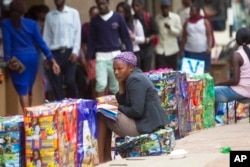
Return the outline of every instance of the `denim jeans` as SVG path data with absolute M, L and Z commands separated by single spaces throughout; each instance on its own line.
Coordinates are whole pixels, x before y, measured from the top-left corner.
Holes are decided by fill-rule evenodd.
M 226 102 L 235 100 L 245 98 L 244 96 L 240 95 L 233 90 L 230 86 L 215 86 L 215 102 Z

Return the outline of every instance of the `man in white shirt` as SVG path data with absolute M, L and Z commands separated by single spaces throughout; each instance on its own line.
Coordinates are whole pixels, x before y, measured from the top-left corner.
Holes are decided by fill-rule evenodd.
M 159 41 L 155 48 L 156 54 L 155 64 L 156 68 L 172 68 L 173 70 L 177 70 L 178 60 L 179 47 L 178 44 L 178 37 L 181 35 L 182 31 L 182 27 L 181 20 L 179 16 L 179 15 L 169 11 L 170 9 L 170 5 L 171 5 L 169 0 L 162 0 L 161 3 L 161 7 L 162 13 L 156 16 L 156 22 L 159 29 L 159 32 L 158 37 Z
M 48 13 L 46 17 L 45 22 L 43 36 L 46 43 L 52 51 L 61 69 L 61 74 L 57 76 L 50 73 L 49 78 L 52 88 L 54 92 L 55 100 L 60 100 L 66 97 L 74 98 L 78 97 L 77 87 L 75 81 L 76 62 L 78 58 L 78 54 L 80 49 L 81 27 L 80 17 L 79 13 L 76 9 L 69 7 L 65 5 L 65 0 L 54 0 L 56 8 Z M 64 93 L 64 85 L 67 87 L 66 96 Z

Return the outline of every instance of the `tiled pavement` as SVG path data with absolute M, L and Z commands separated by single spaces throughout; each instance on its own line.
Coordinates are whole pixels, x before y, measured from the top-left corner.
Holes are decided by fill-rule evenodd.
M 131 158 L 127 159 L 123 159 L 118 156 L 113 161 L 103 164 L 97 166 L 100 167 L 111 167 L 109 166 L 118 167 L 124 166 L 133 167 L 229 167 L 229 154 L 220 153 L 220 148 L 224 146 L 230 146 L 232 150 L 250 150 L 250 125 L 249 120 L 247 117 L 246 119 L 240 120 L 237 124 L 233 124 L 218 126 L 190 133 L 189 135 L 181 139 L 176 141 L 175 149 L 185 149 L 188 153 L 185 158 L 179 159 L 171 159 L 169 155 L 165 155 L 150 157 Z

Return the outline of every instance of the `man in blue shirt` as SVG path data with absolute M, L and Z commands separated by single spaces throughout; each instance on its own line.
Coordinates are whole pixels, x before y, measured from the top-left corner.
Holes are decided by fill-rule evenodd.
M 127 51 L 133 51 L 132 42 L 130 38 L 127 26 L 123 17 L 119 13 L 115 12 L 109 10 L 109 0 L 96 0 L 96 3 L 99 9 L 100 14 L 92 18 L 90 22 L 90 29 L 87 47 L 87 59 L 89 60 L 96 59 L 96 87 L 97 97 L 105 95 L 105 88 L 109 82 L 109 91 L 114 94 L 118 92 L 118 84 L 113 72 L 113 58 L 117 56 L 121 51 L 121 46 L 123 42 Z

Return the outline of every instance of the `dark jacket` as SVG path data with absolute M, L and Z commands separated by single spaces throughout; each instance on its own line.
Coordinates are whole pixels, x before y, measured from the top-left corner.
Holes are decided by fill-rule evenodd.
M 98 52 L 109 52 L 119 50 L 121 50 L 121 42 L 125 44 L 126 50 L 127 51 L 133 51 L 133 45 L 129 35 L 127 25 L 124 19 L 119 13 L 115 12 L 114 12 L 111 18 L 110 18 L 106 21 L 103 20 L 100 15 L 95 16 L 91 19 L 90 23 L 88 39 L 87 48 L 87 59 L 90 60 L 95 58 L 95 53 Z
M 150 133 L 160 127 L 164 126 L 169 123 L 169 121 L 165 111 L 161 106 L 160 99 L 157 92 L 154 87 L 154 86 L 147 76 L 139 69 L 135 68 L 126 81 L 126 92 L 121 95 L 118 92 L 116 95 L 117 100 L 119 104 L 118 109 L 122 112 L 127 116 L 135 120 L 138 132 L 141 134 Z

